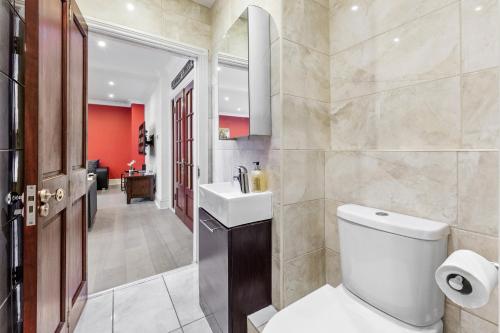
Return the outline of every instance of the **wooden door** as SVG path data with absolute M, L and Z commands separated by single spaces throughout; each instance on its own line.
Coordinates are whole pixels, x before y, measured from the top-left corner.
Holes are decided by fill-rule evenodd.
M 73 331 L 87 297 L 86 244 L 86 205 L 86 146 L 87 28 L 74 0 L 40 0 L 26 2 L 26 64 L 25 179 L 26 185 L 37 185 L 37 208 L 35 225 L 24 225 L 24 294 L 23 298 L 24 332 L 51 333 Z M 43 198 L 42 190 L 57 195 Z
M 193 127 L 193 118 L 194 114 L 193 103 L 193 89 L 194 85 L 191 81 L 176 97 L 172 102 L 173 118 L 172 116 L 174 145 L 173 149 L 174 189 L 174 205 L 176 214 L 191 231 L 193 230 L 193 182 L 194 172 L 193 149 L 194 138 Z

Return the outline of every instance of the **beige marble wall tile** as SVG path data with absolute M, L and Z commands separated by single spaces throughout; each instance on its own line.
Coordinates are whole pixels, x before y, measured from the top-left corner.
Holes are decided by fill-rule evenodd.
M 484 149 L 491 148 L 500 148 L 500 131 L 499 70 L 497 68 L 493 69 L 477 72 L 464 75 L 462 79 L 462 103 L 463 125 L 463 137 L 462 139 L 464 148 Z
M 337 209 L 342 203 L 330 199 L 326 199 L 325 202 L 325 247 L 338 253 L 340 252 L 340 244 L 338 231 L 337 214 Z
M 438 9 L 454 1 L 455 0 L 404 0 L 392 1 L 382 0 L 360 1 L 354 2 L 350 0 L 331 0 L 330 8 L 331 16 L 330 20 L 331 24 L 330 38 L 331 42 L 331 54 L 336 53 L 363 41 L 413 20 Z
M 294 302 L 325 284 L 325 267 L 324 262 L 325 250 L 320 250 L 297 258 L 285 263 L 284 268 L 284 307 Z
M 268 182 L 268 188 L 273 194 L 273 204 L 277 205 L 282 202 L 281 184 L 281 160 L 282 152 L 279 150 L 273 150 L 275 149 L 267 151 L 267 164 L 261 164 L 263 169 L 266 173 L 267 178 Z M 259 159 L 254 160 L 259 162 Z
M 473 251 L 481 255 L 487 259 L 491 261 L 498 261 L 498 237 L 495 237 L 477 233 L 461 230 L 456 228 L 452 228 L 452 230 L 449 242 L 449 255 L 454 251 L 461 249 L 465 249 Z
M 357 98 L 335 103 L 332 103 L 331 131 L 332 149 L 440 149 L 459 148 L 461 135 L 460 92 L 460 78 L 454 77 L 411 86 Z
M 499 186 L 500 164 L 498 152 L 458 152 L 458 178 L 459 200 L 458 226 L 463 229 L 484 233 L 494 236 L 498 236 L 499 208 Z
M 278 204 L 274 203 L 273 208 L 272 231 L 272 256 L 276 258 L 279 258 L 281 253 L 281 237 L 282 239 L 281 230 L 281 204 Z
M 385 33 L 331 57 L 332 102 L 340 100 L 409 85 L 425 81 L 438 79 L 458 75 L 460 71 L 459 26 L 459 4 L 454 4 L 432 13 L 389 32 Z
M 443 320 L 444 324 L 444 333 L 460 333 L 460 313 L 461 311 L 459 307 L 446 302 L 445 307 L 445 312 Z
M 190 19 L 180 15 L 170 14 L 172 15 L 163 15 L 163 20 L 162 35 L 167 38 L 180 41 L 184 43 L 208 49 L 210 48 L 211 30 L 211 26 L 196 20 Z
M 498 297 L 498 287 L 493 290 L 488 303 L 484 306 L 478 309 L 462 309 L 481 318 L 489 321 L 498 325 L 499 320 L 499 316 L 498 309 L 499 311 L 498 302 L 499 302 Z
M 283 92 L 296 96 L 309 98 L 324 102 L 329 102 L 330 94 L 329 65 L 329 57 L 322 53 L 318 52 L 296 43 L 283 39 L 282 44 L 283 60 L 282 69 L 282 74 Z
M 126 2 L 119 0 L 109 0 L 105 1 L 99 0 L 78 0 L 78 4 L 84 16 L 92 17 L 112 23 L 117 24 L 149 33 L 157 35 L 162 35 L 163 31 L 162 0 L 154 0 L 150 1 L 144 0 L 138 0 L 134 2 L 135 7 L 135 11 L 128 11 L 126 7 Z
M 314 0 L 283 0 L 283 37 L 312 49 L 316 50 L 325 54 L 329 53 L 329 9 Z
M 210 24 L 211 20 L 210 9 L 204 6 L 200 5 L 193 1 L 189 0 L 161 0 L 163 10 L 167 12 L 173 12 L 201 22 L 206 24 Z
M 281 49 L 281 39 L 277 38 L 271 45 L 271 95 L 274 96 L 280 92 L 281 68 L 280 62 L 281 56 L 280 47 Z
M 498 0 L 461 0 L 462 34 L 462 68 L 464 72 L 471 72 L 499 65 L 499 55 L 500 37 L 499 32 L 500 24 L 499 5 Z
M 285 150 L 283 160 L 283 204 L 290 204 L 310 200 L 320 199 L 324 198 L 324 188 L 325 184 L 324 177 L 325 165 L 324 152 L 316 151 L 303 151 Z
M 273 257 L 272 260 L 272 303 L 275 308 L 279 310 L 282 309 L 283 305 L 281 296 L 282 284 L 282 279 L 281 266 L 280 259 Z
M 288 149 L 307 149 L 326 150 L 329 148 L 330 136 L 329 121 L 330 123 L 329 110 L 330 105 L 326 103 L 285 94 L 283 97 L 283 148 Z
M 280 94 L 276 94 L 271 97 L 271 116 L 272 125 L 271 148 L 273 149 L 280 149 L 282 146 L 282 107 L 281 98 Z
M 464 311 L 461 311 L 461 333 L 498 333 L 498 326 L 491 323 L 487 321 L 483 320 Z
M 457 217 L 457 154 L 453 152 L 327 152 L 326 157 L 326 180 L 325 197 L 346 203 L 355 203 L 424 218 L 455 224 Z
M 286 261 L 316 250 L 320 249 L 324 247 L 325 233 L 325 229 L 324 200 L 319 199 L 284 206 L 283 217 L 283 259 Z
M 327 283 L 335 287 L 342 283 L 342 274 L 341 267 L 340 254 L 329 249 L 326 249 L 325 256 L 325 267 L 326 283 Z

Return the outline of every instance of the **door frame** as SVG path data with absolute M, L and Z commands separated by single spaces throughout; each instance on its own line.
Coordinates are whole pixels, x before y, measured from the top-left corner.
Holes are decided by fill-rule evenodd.
M 107 36 L 141 45 L 163 50 L 193 59 L 195 62 L 192 74 L 194 79 L 194 89 L 195 93 L 194 98 L 194 143 L 193 152 L 194 170 L 199 170 L 199 177 L 194 177 L 194 200 L 193 204 L 194 208 L 193 217 L 193 262 L 197 263 L 199 258 L 198 251 L 199 228 L 198 223 L 199 184 L 208 183 L 209 169 L 209 85 L 209 71 L 208 50 L 175 41 L 155 35 L 132 29 L 90 17 L 84 17 L 87 23 L 90 32 L 98 33 Z M 168 118 L 170 118 L 169 125 L 172 121 L 171 106 L 169 102 Z M 160 139 L 171 141 L 172 135 L 168 135 Z M 166 142 L 167 146 L 171 146 L 172 142 Z M 170 178 L 172 173 L 166 173 Z M 201 89 L 201 87 L 206 87 L 206 89 Z

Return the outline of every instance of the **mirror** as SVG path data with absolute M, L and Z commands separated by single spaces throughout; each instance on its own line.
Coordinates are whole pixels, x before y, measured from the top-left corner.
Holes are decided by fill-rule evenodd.
M 255 135 L 271 135 L 271 80 L 270 15 L 260 7 L 249 6 L 233 25 L 225 35 L 218 56 L 218 104 L 219 126 L 219 140 L 235 139 Z

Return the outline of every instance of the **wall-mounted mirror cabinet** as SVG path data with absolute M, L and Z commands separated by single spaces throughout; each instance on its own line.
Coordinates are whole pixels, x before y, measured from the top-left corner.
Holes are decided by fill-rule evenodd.
M 253 136 L 271 136 L 271 43 L 270 39 L 271 17 L 264 9 L 254 6 L 249 6 L 245 11 L 231 27 L 225 35 L 218 56 L 218 97 L 219 137 L 222 140 Z

